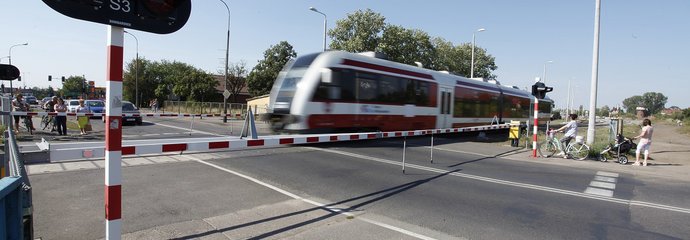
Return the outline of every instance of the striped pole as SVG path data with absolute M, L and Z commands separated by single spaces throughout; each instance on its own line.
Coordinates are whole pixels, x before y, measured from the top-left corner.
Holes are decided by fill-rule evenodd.
M 121 132 L 122 120 L 122 95 L 123 55 L 124 29 L 120 27 L 108 26 L 107 67 L 106 117 L 105 138 L 105 208 L 106 230 L 105 239 L 121 239 L 121 184 L 122 130 Z
M 538 102 L 539 102 L 538 98 L 535 97 L 534 100 L 534 113 L 533 136 L 533 144 L 532 142 L 533 148 L 533 157 L 537 158 L 537 143 L 538 137 L 537 139 L 538 129 Z

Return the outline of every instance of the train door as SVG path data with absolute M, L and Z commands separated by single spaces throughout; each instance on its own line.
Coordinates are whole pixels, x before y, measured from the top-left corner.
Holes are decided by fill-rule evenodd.
M 452 89 L 450 88 L 440 87 L 440 103 L 439 112 L 437 120 L 437 128 L 451 128 L 451 121 L 452 117 L 451 112 L 453 99 L 452 94 Z

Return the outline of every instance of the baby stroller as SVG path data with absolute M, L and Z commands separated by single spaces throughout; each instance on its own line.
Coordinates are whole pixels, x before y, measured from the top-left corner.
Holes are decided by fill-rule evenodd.
M 598 158 L 601 162 L 605 162 L 609 159 L 617 159 L 618 163 L 623 164 L 628 164 L 628 159 L 626 155 L 630 150 L 636 148 L 637 146 L 631 139 L 627 138 L 620 134 L 618 134 L 616 138 L 615 144 L 610 144 L 604 149 L 602 151 L 598 156 Z

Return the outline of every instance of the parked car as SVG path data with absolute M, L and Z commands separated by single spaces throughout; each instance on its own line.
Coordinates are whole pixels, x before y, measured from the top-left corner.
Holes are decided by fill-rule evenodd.
M 72 100 L 67 100 L 65 101 L 67 106 L 68 112 L 76 112 L 76 111 L 79 106 L 79 100 L 78 100 L 70 99 Z
M 124 114 L 140 114 L 139 110 L 135 105 L 128 101 L 122 101 L 122 113 Z M 123 121 L 123 125 L 126 123 L 132 123 L 138 125 L 142 125 L 143 121 L 142 122 L 142 118 L 140 115 L 138 116 L 123 116 L 122 121 Z
M 34 96 L 26 96 L 25 99 L 27 103 L 33 105 L 37 105 L 38 103 L 38 101 L 36 97 Z
M 105 113 L 105 105 L 103 101 L 99 100 L 87 100 L 85 101 L 85 105 L 87 108 L 92 113 Z M 95 118 L 99 118 L 101 117 L 97 117 Z

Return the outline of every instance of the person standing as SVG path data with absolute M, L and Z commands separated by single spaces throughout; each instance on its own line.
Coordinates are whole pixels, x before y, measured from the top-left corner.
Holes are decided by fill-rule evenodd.
M 633 166 L 640 166 L 639 159 L 640 161 L 640 155 L 643 150 L 644 152 L 644 160 L 641 166 L 647 166 L 647 161 L 649 154 L 649 149 L 651 145 L 652 141 L 653 129 L 650 119 L 644 119 L 642 123 L 643 126 L 639 135 L 633 138 L 636 139 L 640 138 L 640 140 L 637 146 L 636 153 L 636 160 Z
M 53 96 L 49 101 L 44 104 L 44 108 L 46 111 L 47 112 L 55 112 L 55 108 L 54 107 L 56 103 L 57 105 L 58 98 L 57 96 Z M 51 120 L 53 124 L 51 129 L 51 133 L 52 132 L 56 130 L 57 121 L 55 119 L 55 118 L 48 116 L 50 120 Z
M 67 119 L 66 115 L 64 116 L 59 116 L 59 115 L 55 117 L 56 124 L 55 124 L 59 135 L 67 135 L 66 121 Z M 54 106 L 55 112 L 60 113 L 66 113 L 67 111 L 67 107 L 64 102 L 65 101 L 61 98 L 57 98 L 56 104 Z
M 89 117 L 87 116 L 77 116 L 77 121 L 81 136 L 82 135 L 87 134 L 85 130 L 87 124 L 89 124 Z M 84 101 L 83 99 L 79 99 L 79 105 L 77 108 L 76 112 L 79 113 L 89 113 L 89 109 L 84 105 Z
M 153 101 L 152 106 L 154 112 L 155 114 L 158 110 L 158 104 L 159 106 L 157 99 L 158 98 L 155 98 L 151 101 Z
M 570 121 L 566 124 L 560 128 L 555 131 L 558 132 L 565 132 L 564 136 L 560 139 L 560 143 L 559 145 L 561 152 L 556 156 L 560 156 L 567 157 L 565 154 L 565 147 L 567 147 L 569 143 L 572 139 L 576 137 L 577 133 L 577 124 L 576 120 L 578 116 L 576 115 L 578 114 L 570 114 L 569 117 Z
M 24 96 L 20 93 L 19 92 L 14 100 L 12 100 L 11 104 L 13 108 L 13 111 L 20 112 L 27 112 L 31 109 L 30 108 L 29 104 L 25 103 L 23 97 Z M 20 116 L 14 116 L 15 126 L 15 132 L 19 134 L 19 122 Z M 32 121 L 31 116 L 25 116 L 20 118 L 28 118 L 28 124 L 27 128 L 31 128 L 31 130 L 36 130 L 34 129 Z

